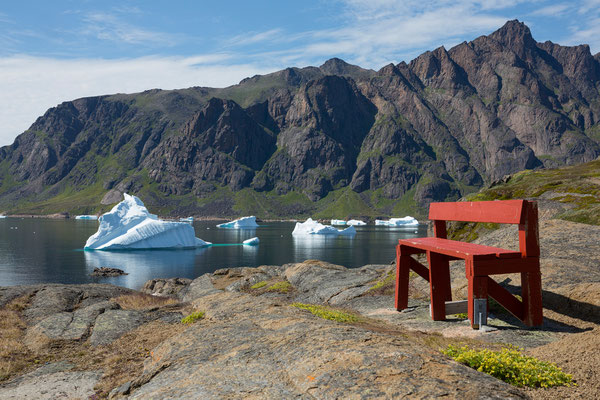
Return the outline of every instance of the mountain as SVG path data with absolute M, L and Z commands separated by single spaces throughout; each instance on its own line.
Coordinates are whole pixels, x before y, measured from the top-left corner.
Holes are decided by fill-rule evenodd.
M 321 217 L 377 216 L 411 214 L 421 215 L 428 202 L 456 199 L 517 171 L 582 163 L 596 159 L 600 154 L 600 54 L 592 55 L 587 44 L 568 48 L 551 42 L 537 43 L 526 25 L 514 19 L 492 34 L 446 49 L 442 47 L 425 53 L 408 63 L 390 64 L 375 72 L 334 58 L 319 67 L 292 68 L 242 80 L 239 84 L 222 89 L 199 87 L 169 91 L 159 90 L 77 99 L 51 108 L 9 146 L 0 148 L 0 210 L 7 212 L 48 213 L 62 211 L 85 213 L 105 210 L 126 191 L 141 197 L 150 208 L 163 215 L 195 215 L 228 216 L 253 213 L 264 218 L 311 215 Z

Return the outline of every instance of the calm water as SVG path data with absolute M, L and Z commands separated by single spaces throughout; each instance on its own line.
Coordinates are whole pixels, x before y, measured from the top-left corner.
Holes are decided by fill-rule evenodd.
M 97 231 L 98 221 L 5 218 L 0 220 L 0 286 L 41 283 L 81 283 L 102 282 L 138 289 L 149 279 L 176 277 L 194 278 L 220 268 L 241 266 L 278 265 L 310 259 L 319 259 L 351 268 L 371 264 L 388 264 L 395 256 L 395 245 L 399 238 L 427 236 L 424 225 L 416 232 L 380 226 L 368 226 L 356 227 L 357 233 L 353 238 L 318 236 L 299 237 L 291 235 L 295 223 L 287 222 L 273 222 L 255 229 L 233 230 L 215 228 L 216 221 L 193 222 L 197 237 L 221 245 L 195 250 L 153 250 L 124 252 L 84 251 L 82 249 L 88 237 Z M 130 275 L 108 278 L 97 278 L 89 276 L 94 268 L 103 266 L 123 269 Z M 235 245 L 254 236 L 260 237 L 259 246 L 247 246 Z

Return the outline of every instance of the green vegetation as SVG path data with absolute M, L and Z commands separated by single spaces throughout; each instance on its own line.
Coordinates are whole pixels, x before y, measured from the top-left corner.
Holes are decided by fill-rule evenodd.
M 571 206 L 569 209 L 555 216 L 560 219 L 589 224 L 600 225 L 600 159 L 583 164 L 555 169 L 527 170 L 514 174 L 507 183 L 501 184 L 470 195 L 465 198 L 469 201 L 499 200 L 525 198 L 535 199 L 541 196 Z M 459 226 L 457 230 L 464 230 L 473 231 L 476 236 L 478 231 L 482 226 L 472 227 Z M 455 237 L 459 238 L 462 234 L 458 232 Z M 483 228 L 494 228 L 489 226 Z
M 390 284 L 395 281 L 396 275 L 394 271 L 389 271 L 388 274 L 373 285 L 368 291 L 371 291 L 383 288 L 385 286 Z
M 196 312 L 194 312 L 183 318 L 181 321 L 182 324 L 192 324 L 198 321 L 199 320 L 204 318 L 205 314 L 204 312 L 200 311 Z
M 358 316 L 346 312 L 335 310 L 331 308 L 323 306 L 317 305 L 308 304 L 300 303 L 293 303 L 291 306 L 311 312 L 314 315 L 321 318 L 338 322 L 345 323 L 354 323 L 359 321 Z
M 267 291 L 275 291 L 283 293 L 286 293 L 290 291 L 293 287 L 290 282 L 286 281 L 281 281 L 275 283 L 267 288 Z
M 553 363 L 541 361 L 533 357 L 523 355 L 517 348 L 504 348 L 500 351 L 494 351 L 487 349 L 477 350 L 464 346 L 459 348 L 449 345 L 447 349 L 442 352 L 455 360 L 472 368 L 490 375 L 516 386 L 540 387 L 545 388 L 555 386 L 574 386 L 571 375 L 565 373 Z
M 251 286 L 251 289 L 258 289 L 262 288 L 267 285 L 267 281 L 261 281 Z

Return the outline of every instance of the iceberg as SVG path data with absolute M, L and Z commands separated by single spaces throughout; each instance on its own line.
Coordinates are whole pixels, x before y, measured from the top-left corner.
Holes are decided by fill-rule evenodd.
M 331 220 L 331 225 L 346 225 L 346 221 L 342 220 L 331 219 L 333 220 Z
M 3 219 L 7 217 L 4 215 L 0 215 L 0 219 Z
M 296 223 L 295 227 L 291 235 L 312 235 L 316 234 L 323 235 L 354 235 L 356 232 L 355 228 L 351 226 L 343 230 L 339 230 L 331 226 L 326 226 L 309 218 L 305 222 L 301 223 Z
M 77 220 L 97 220 L 98 218 L 98 216 L 94 215 L 78 215 L 74 218 Z
M 366 225 L 366 223 L 360 220 L 356 220 L 352 219 L 352 220 L 347 221 L 347 225 L 354 226 L 359 226 Z
M 402 218 L 392 218 L 389 220 L 376 220 L 374 225 L 379 225 L 397 227 L 402 227 L 413 228 L 419 225 L 418 221 L 414 218 L 410 216 L 407 216 Z
M 189 223 L 159 220 L 156 215 L 150 213 L 139 198 L 124 193 L 124 200 L 114 206 L 112 210 L 102 215 L 99 219 L 99 229 L 95 234 L 89 237 L 85 245 L 86 250 L 115 250 L 148 249 L 193 248 L 207 246 L 211 244 L 195 237 L 194 229 Z
M 194 218 L 190 216 L 191 217 L 184 218 L 180 218 L 179 221 L 184 222 L 193 222 L 194 220 Z
M 259 244 L 259 242 L 260 242 L 258 237 L 254 237 L 243 241 L 243 244 L 246 245 L 254 246 Z
M 251 228 L 255 228 L 259 226 L 256 222 L 256 216 L 247 216 L 249 217 L 244 217 L 228 222 L 216 225 L 220 228 L 231 228 L 236 229 Z

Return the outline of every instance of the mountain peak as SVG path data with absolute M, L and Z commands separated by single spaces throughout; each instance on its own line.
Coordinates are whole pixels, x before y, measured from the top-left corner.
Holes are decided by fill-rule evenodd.
M 497 41 L 506 45 L 510 45 L 516 42 L 526 43 L 529 42 L 534 42 L 530 29 L 524 23 L 519 21 L 518 19 L 508 21 L 499 29 L 491 34 L 490 36 Z
M 335 57 L 328 60 L 323 64 L 319 68 L 324 74 L 333 75 L 349 76 L 355 78 L 367 78 L 376 73 L 375 71 L 368 69 L 364 69 L 358 66 L 350 64 L 341 59 Z

